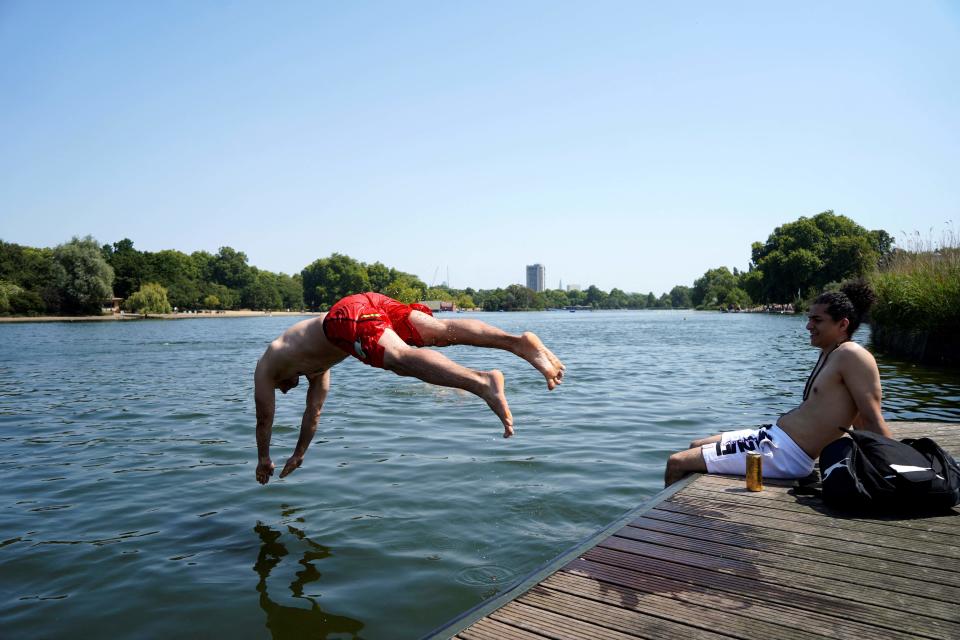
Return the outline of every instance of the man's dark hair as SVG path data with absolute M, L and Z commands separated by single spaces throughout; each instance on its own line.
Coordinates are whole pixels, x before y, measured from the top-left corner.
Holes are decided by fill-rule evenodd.
M 848 337 L 852 337 L 876 300 L 876 296 L 867 282 L 862 279 L 844 284 L 839 291 L 832 291 L 823 293 L 814 300 L 814 304 L 826 305 L 826 311 L 836 323 L 845 317 L 850 321 L 847 331 Z

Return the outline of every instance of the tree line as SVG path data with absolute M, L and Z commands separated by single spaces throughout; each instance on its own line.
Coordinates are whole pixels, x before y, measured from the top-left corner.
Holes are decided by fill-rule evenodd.
M 100 246 L 91 236 L 73 239 L 54 248 L 35 248 L 0 241 L 0 313 L 20 315 L 72 315 L 97 314 L 112 296 L 124 299 L 127 310 L 160 313 L 172 310 L 225 309 L 302 309 L 304 305 L 301 276 L 275 273 L 250 266 L 246 254 L 229 247 L 221 247 L 215 255 L 202 250 L 189 254 L 174 250 L 151 252 L 137 250 L 130 239 Z
M 819 293 L 844 281 L 863 277 L 871 273 L 893 253 L 893 238 L 884 230 L 868 230 L 846 217 L 828 210 L 809 218 L 803 217 L 775 228 L 765 242 L 753 242 L 747 271 L 722 267 L 709 269 L 692 284 L 692 303 L 697 309 L 745 308 L 755 305 L 778 304 L 802 305 Z
M 537 310 L 575 306 L 598 309 L 743 308 L 759 304 L 802 302 L 832 284 L 867 274 L 892 252 L 893 239 L 883 230 L 869 231 L 845 217 L 826 211 L 810 218 L 804 217 L 776 228 L 764 242 L 753 242 L 748 271 L 720 267 L 708 270 L 690 286 L 678 285 L 666 293 L 629 293 L 616 288 L 606 292 L 593 285 L 583 290 L 535 292 L 519 284 L 484 290 L 431 287 L 418 277 L 374 261 L 371 265 L 338 253 L 314 261 L 297 274 L 275 273 L 249 265 L 246 253 L 222 246 L 215 255 L 202 250 L 187 254 L 176 250 L 140 251 L 126 238 L 112 244 L 99 245 L 92 237 L 77 238 L 53 248 L 34 248 L 0 241 L 0 314 L 29 315 L 96 314 L 112 296 L 124 299 L 124 308 L 136 312 L 163 313 L 175 309 L 326 310 L 342 296 L 373 290 L 407 303 L 423 300 L 449 301 L 461 308 L 478 308 L 488 311 Z

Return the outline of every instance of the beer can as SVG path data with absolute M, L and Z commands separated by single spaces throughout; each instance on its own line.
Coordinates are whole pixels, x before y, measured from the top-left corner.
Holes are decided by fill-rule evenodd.
M 747 490 L 757 492 L 763 490 L 762 479 L 762 454 L 755 452 L 748 452 L 746 459 L 746 486 Z

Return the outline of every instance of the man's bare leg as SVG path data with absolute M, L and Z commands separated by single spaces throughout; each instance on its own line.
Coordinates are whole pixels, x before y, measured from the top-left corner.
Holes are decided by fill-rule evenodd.
M 504 438 L 514 435 L 513 420 L 504 391 L 504 376 L 499 370 L 477 371 L 459 365 L 438 352 L 426 349 L 421 350 L 411 347 L 405 343 L 391 330 L 385 330 L 378 343 L 384 348 L 384 367 L 402 376 L 411 376 L 432 384 L 463 389 L 482 398 L 501 420 L 504 427 Z
M 707 470 L 702 451 L 699 447 L 695 447 L 671 455 L 667 462 L 664 480 L 664 486 L 667 487 L 683 478 L 687 474 L 693 472 L 706 472 Z
M 410 317 L 410 321 L 420 334 L 425 343 L 430 346 L 446 346 L 458 344 L 506 350 L 524 359 L 537 369 L 545 377 L 549 391 L 562 383 L 565 366 L 542 342 L 533 332 L 525 332 L 519 336 L 510 334 L 479 320 L 471 319 L 461 319 L 441 320 L 419 311 L 412 311 Z
M 701 439 L 695 440 L 690 442 L 689 448 L 699 448 L 706 444 L 712 444 L 717 442 L 722 439 L 722 434 L 716 434 L 716 435 Z

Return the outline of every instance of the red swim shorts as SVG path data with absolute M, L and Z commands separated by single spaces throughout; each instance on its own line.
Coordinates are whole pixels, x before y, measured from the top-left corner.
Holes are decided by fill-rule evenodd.
M 323 330 L 329 341 L 345 352 L 374 367 L 383 368 L 384 349 L 378 344 L 384 330 L 391 329 L 406 343 L 412 346 L 423 347 L 424 343 L 418 331 L 409 321 L 410 313 L 415 310 L 432 315 L 428 307 L 417 303 L 407 305 L 381 294 L 371 292 L 348 296 L 335 303 L 323 320 Z

